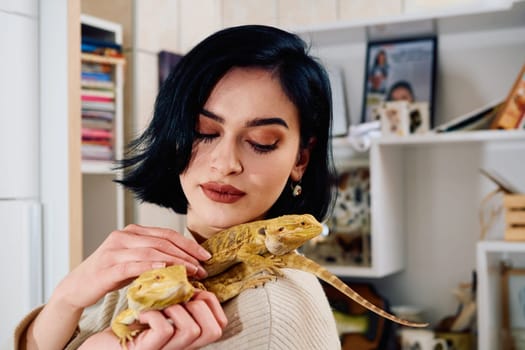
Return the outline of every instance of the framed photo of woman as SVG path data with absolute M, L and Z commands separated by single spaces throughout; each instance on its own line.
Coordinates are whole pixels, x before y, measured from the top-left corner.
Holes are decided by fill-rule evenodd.
M 429 37 L 408 38 L 385 41 L 375 41 L 367 43 L 366 62 L 362 113 L 361 122 L 368 122 L 380 119 L 378 111 L 386 101 L 393 101 L 404 100 L 410 103 L 417 102 L 425 102 L 429 104 L 430 120 L 430 127 L 432 127 L 433 112 L 434 87 L 436 66 L 437 39 L 434 35 Z

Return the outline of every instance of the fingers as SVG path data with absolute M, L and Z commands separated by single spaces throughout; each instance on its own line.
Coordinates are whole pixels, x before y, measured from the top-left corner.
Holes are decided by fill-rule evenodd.
M 135 340 L 135 346 L 142 348 L 155 348 L 167 350 L 180 349 L 196 349 L 211 343 L 219 339 L 222 335 L 222 331 L 226 325 L 227 321 L 218 301 L 212 293 L 206 292 L 201 292 L 194 301 L 194 299 L 184 304 L 179 304 L 168 307 L 163 312 L 155 311 L 149 311 L 141 313 L 139 317 L 140 322 L 149 325 L 150 329 L 141 333 Z
M 186 255 L 181 257 L 168 254 L 151 247 L 138 247 L 136 248 L 131 248 L 112 251 L 109 257 L 112 261 L 107 265 L 117 265 L 139 261 L 144 262 L 148 262 L 149 264 L 146 269 L 157 268 L 172 265 L 183 265 L 186 267 L 188 276 L 202 278 L 206 276 L 206 272 L 199 262 L 192 258 L 189 258 L 189 262 Z
M 69 304 L 75 307 L 84 308 L 94 304 L 107 293 L 120 288 L 145 271 L 168 265 L 185 265 L 189 277 L 204 278 L 207 274 L 198 259 L 206 259 L 210 255 L 195 242 L 173 230 L 140 226 L 136 225 L 129 225 L 124 230 L 112 232 L 100 246 L 86 259 L 69 274 L 64 278 L 57 289 L 57 294 Z M 83 288 L 86 284 L 94 288 Z
M 213 293 L 196 289 L 193 296 L 192 300 L 197 301 L 201 300 L 205 302 L 207 306 L 211 311 L 219 325 L 223 328 L 228 324 L 228 320 L 218 299 Z
M 211 256 L 208 251 L 207 251 L 196 242 L 181 235 L 175 231 L 163 228 L 149 227 L 133 224 L 134 225 L 129 225 L 123 230 L 129 232 L 135 232 L 139 234 L 159 238 L 163 240 L 169 241 L 179 248 L 183 250 L 183 251 L 199 260 L 203 261 L 208 260 Z
M 172 320 L 175 331 L 175 335 L 164 348 L 169 349 L 177 348 L 182 346 L 186 349 L 196 349 L 215 341 L 219 339 L 222 335 L 222 331 L 227 324 L 227 320 L 215 296 L 211 293 L 207 292 L 203 292 L 199 297 L 188 302 L 183 305 L 180 304 L 172 306 L 164 310 L 164 314 Z
M 140 333 L 133 342 L 134 348 L 153 349 L 159 349 L 173 337 L 175 330 L 171 323 L 165 317 L 160 311 L 147 311 L 140 314 L 139 321 L 143 324 L 149 324 L 150 329 Z
M 159 262 L 163 262 L 168 265 L 181 264 L 187 267 L 188 275 L 192 277 L 203 278 L 207 276 L 205 269 L 200 265 L 199 261 L 195 256 L 201 257 L 204 255 L 209 256 L 209 253 L 192 240 L 182 236 L 175 231 L 167 229 L 153 228 L 136 225 L 129 225 L 122 231 L 113 231 L 100 249 L 97 258 L 103 264 L 109 267 L 116 264 L 122 264 L 128 262 L 142 261 Z M 199 247 L 188 253 L 187 249 L 194 246 Z M 181 246 L 177 246 L 174 242 L 178 242 Z M 121 276 L 127 278 L 130 276 Z M 206 254 L 202 253 L 203 250 Z

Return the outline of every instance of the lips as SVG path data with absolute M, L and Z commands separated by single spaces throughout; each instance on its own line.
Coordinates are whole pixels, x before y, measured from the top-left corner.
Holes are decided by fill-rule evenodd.
M 221 184 L 213 182 L 209 182 L 201 185 L 201 189 L 206 196 L 213 201 L 224 203 L 233 203 L 237 201 L 242 198 L 246 193 L 230 185 Z

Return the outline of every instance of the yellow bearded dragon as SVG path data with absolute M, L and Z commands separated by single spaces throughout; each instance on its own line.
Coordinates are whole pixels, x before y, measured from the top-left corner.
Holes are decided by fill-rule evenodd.
M 275 255 L 282 255 L 294 250 L 312 238 L 320 234 L 323 226 L 311 215 L 286 215 L 271 219 L 256 221 L 237 225 L 219 232 L 204 242 L 202 246 L 210 252 L 212 257 L 202 264 L 210 277 L 217 275 L 236 264 L 245 263 L 249 266 L 264 266 L 266 259 L 260 257 L 267 252 Z M 157 269 L 143 273 L 133 282 L 127 292 L 128 308 L 116 316 L 111 325 L 112 330 L 118 337 L 125 350 L 126 342 L 142 331 L 144 327 L 132 328 L 133 323 L 138 319 L 139 311 L 160 310 L 172 305 L 189 300 L 193 294 L 193 288 L 187 279 L 186 272 L 182 266 L 172 267 Z M 198 286 L 203 286 L 197 282 L 193 282 Z
M 200 281 L 192 281 L 195 286 L 215 293 L 220 301 L 224 302 L 238 295 L 244 290 L 262 285 L 283 275 L 280 269 L 284 267 L 302 270 L 313 274 L 333 286 L 358 303 L 381 316 L 398 323 L 413 327 L 425 327 L 427 324 L 409 322 L 390 314 L 367 301 L 338 278 L 320 265 L 305 257 L 297 254 L 295 250 L 310 239 L 320 234 L 322 226 L 312 215 L 286 215 L 272 219 L 258 221 L 237 225 L 216 234 L 202 244 L 213 256 L 203 264 L 208 273 L 208 277 Z M 127 294 L 129 307 L 117 316 L 111 326 L 124 348 L 127 340 L 130 340 L 143 329 L 132 330 L 130 326 L 138 317 L 138 312 L 150 309 L 162 309 L 171 305 L 189 300 L 193 293 L 193 287 L 188 281 L 183 266 L 176 274 L 172 270 L 175 266 L 150 271 L 153 278 L 146 272 L 134 281 Z M 165 284 L 157 283 L 161 279 Z
M 262 285 L 268 281 L 273 280 L 283 275 L 281 268 L 289 268 L 304 271 L 312 274 L 334 287 L 348 297 L 364 307 L 380 316 L 400 324 L 411 327 L 425 327 L 429 325 L 425 323 L 415 323 L 401 319 L 385 311 L 371 303 L 356 292 L 328 270 L 312 260 L 293 251 L 284 255 L 276 256 L 267 253 L 260 257 L 263 262 L 261 265 L 249 265 L 244 263 L 236 265 L 228 270 L 214 277 L 204 279 L 201 283 L 208 290 L 215 293 L 221 303 L 226 301 L 238 295 L 244 290 Z
M 111 324 L 111 328 L 120 340 L 122 347 L 126 350 L 126 342 L 131 339 L 146 328 L 138 326 L 132 329 L 132 326 L 138 318 L 141 311 L 154 310 L 161 310 L 169 306 L 188 301 L 193 296 L 194 288 L 187 278 L 186 269 L 183 265 L 174 265 L 168 267 L 155 269 L 144 272 L 132 282 L 127 292 L 128 308 L 117 315 Z

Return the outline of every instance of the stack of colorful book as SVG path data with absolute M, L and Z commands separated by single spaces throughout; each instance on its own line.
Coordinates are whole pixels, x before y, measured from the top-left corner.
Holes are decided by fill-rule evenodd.
M 114 159 L 112 143 L 113 135 L 113 125 L 115 110 L 115 84 L 113 78 L 113 66 L 101 63 L 82 62 L 81 91 L 82 121 L 82 158 L 90 160 L 100 160 L 109 161 Z

